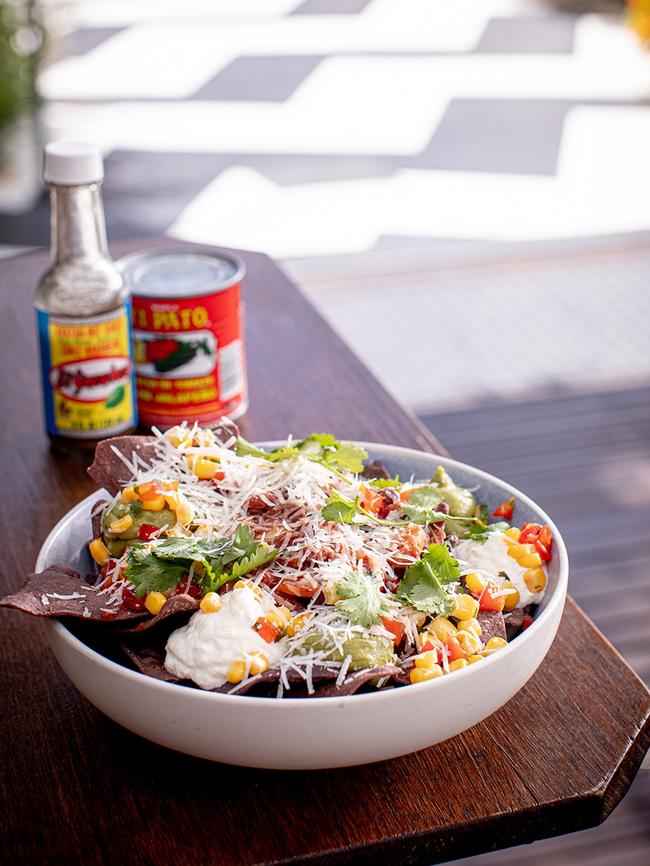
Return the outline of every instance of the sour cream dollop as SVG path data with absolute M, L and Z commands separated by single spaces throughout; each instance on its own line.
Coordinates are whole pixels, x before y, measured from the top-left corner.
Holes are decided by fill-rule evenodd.
M 206 613 L 200 610 L 194 613 L 187 625 L 173 632 L 168 639 L 166 649 L 165 668 L 171 673 L 179 677 L 191 680 L 203 689 L 213 689 L 224 685 L 227 681 L 227 672 L 234 661 L 243 660 L 257 653 L 264 653 L 271 667 L 282 657 L 284 641 L 268 643 L 252 628 L 257 620 L 267 614 L 270 608 L 264 606 L 252 589 L 246 587 L 233 590 L 221 596 L 222 606 L 218 612 Z
M 544 591 L 533 593 L 527 588 L 523 575 L 528 569 L 521 566 L 508 554 L 509 546 L 503 533 L 499 531 L 492 531 L 484 543 L 470 540 L 461 541 L 454 550 L 454 556 L 466 563 L 474 569 L 496 579 L 503 572 L 516 587 L 520 594 L 519 606 L 523 606 L 533 603 L 538 604 L 543 597 Z

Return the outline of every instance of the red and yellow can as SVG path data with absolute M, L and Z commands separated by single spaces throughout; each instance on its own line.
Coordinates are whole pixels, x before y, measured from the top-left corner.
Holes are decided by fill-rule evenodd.
M 131 293 L 133 314 L 132 329 L 139 418 L 142 425 L 166 429 L 185 420 L 209 427 L 225 415 L 238 419 L 248 408 L 241 289 L 244 267 L 242 262 L 229 254 L 171 250 L 136 253 L 117 262 Z

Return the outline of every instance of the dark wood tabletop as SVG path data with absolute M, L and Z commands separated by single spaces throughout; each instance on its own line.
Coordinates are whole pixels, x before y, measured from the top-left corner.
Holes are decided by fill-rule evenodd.
M 79 695 L 58 668 L 38 622 L 12 611 L 0 610 L 1 740 L 0 860 L 17 864 L 155 864 L 161 866 L 244 866 L 256 864 L 428 864 L 583 829 L 603 821 L 626 792 L 647 749 L 650 732 L 650 696 L 640 680 L 570 599 L 556 640 L 543 665 L 520 693 L 489 719 L 460 736 L 422 752 L 389 762 L 339 770 L 287 773 L 236 768 L 195 759 L 157 747 L 116 726 Z M 245 289 L 251 408 L 240 426 L 251 441 L 326 430 L 340 437 L 391 443 L 442 452 L 442 447 L 415 417 L 389 395 L 272 262 L 260 254 L 244 253 L 248 271 Z M 32 294 L 48 258 L 40 252 L 0 261 L 1 412 L 2 538 L 0 594 L 18 589 L 51 525 L 94 487 L 85 472 L 88 456 L 57 456 L 49 450 L 41 419 Z M 115 254 L 169 241 L 117 244 Z

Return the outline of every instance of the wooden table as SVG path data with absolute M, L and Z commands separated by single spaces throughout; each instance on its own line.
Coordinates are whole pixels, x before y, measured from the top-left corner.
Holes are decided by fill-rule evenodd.
M 570 599 L 555 644 L 538 672 L 516 698 L 482 724 L 445 743 L 406 758 L 358 768 L 302 773 L 258 771 L 207 763 L 156 747 L 117 727 L 81 697 L 61 673 L 49 651 L 39 623 L 11 611 L 1 610 L 0 667 L 2 671 L 1 810 L 0 858 L 9 863 L 156 864 L 160 866 L 271 864 L 428 864 L 582 829 L 602 822 L 625 794 L 648 747 L 650 700 L 644 685 Z M 252 405 L 241 427 L 249 440 L 329 430 L 342 438 L 382 441 L 441 452 L 441 447 L 418 420 L 390 397 L 266 256 L 247 253 L 247 331 Z M 48 449 L 41 422 L 31 295 L 47 256 L 32 254 L 0 262 L 2 361 L 2 566 L 0 592 L 15 591 L 33 564 L 37 550 L 52 524 L 94 487 L 83 471 L 88 458 L 55 456 Z M 118 244 L 114 254 L 167 242 Z

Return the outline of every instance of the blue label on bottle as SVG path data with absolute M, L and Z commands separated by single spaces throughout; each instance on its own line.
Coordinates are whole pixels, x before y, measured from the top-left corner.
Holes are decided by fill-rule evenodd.
M 82 439 L 94 439 L 117 434 L 134 426 L 137 422 L 136 397 L 132 356 L 130 302 L 110 313 L 81 318 L 51 316 L 37 309 L 37 319 L 46 428 L 49 434 Z

